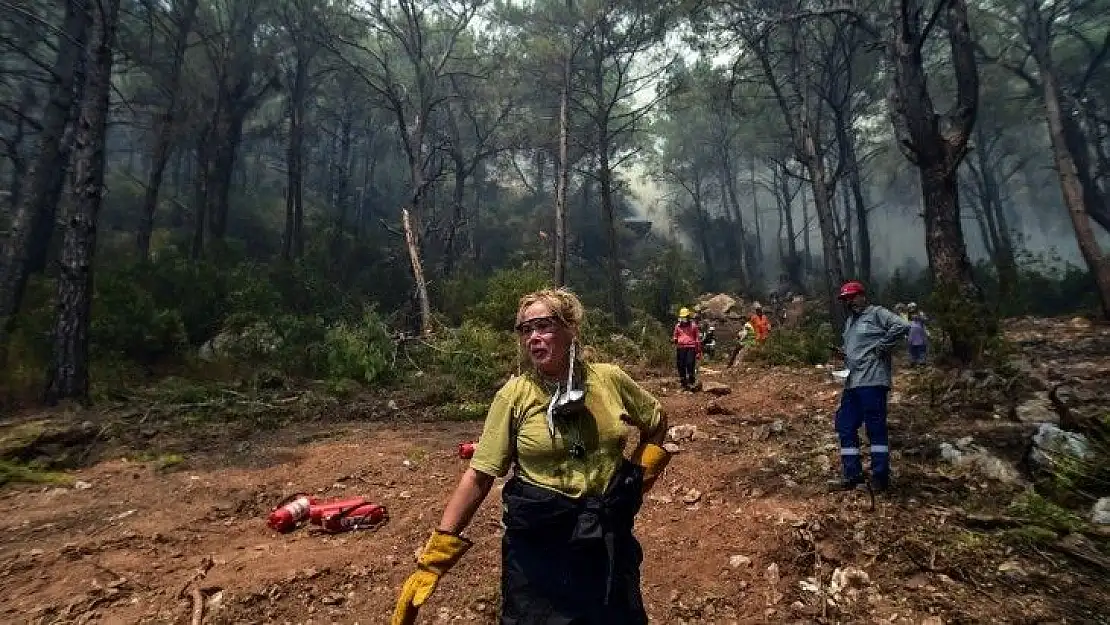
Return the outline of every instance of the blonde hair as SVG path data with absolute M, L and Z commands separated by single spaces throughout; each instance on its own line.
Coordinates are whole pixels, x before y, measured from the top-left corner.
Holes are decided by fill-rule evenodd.
M 585 310 L 579 298 L 570 290 L 563 288 L 544 289 L 527 294 L 520 299 L 516 318 L 518 324 L 521 320 L 521 316 L 524 310 L 536 303 L 542 303 L 550 310 L 552 315 L 573 332 L 572 342 L 579 346 L 577 357 L 578 362 L 585 362 L 587 356 L 578 339 L 578 334 L 585 316 Z M 531 365 L 526 350 L 522 343 L 518 351 L 517 370 L 518 375 L 528 370 L 533 376 L 537 373 Z
M 584 308 L 578 297 L 572 292 L 564 288 L 544 289 L 527 294 L 520 298 L 516 319 L 519 324 L 521 315 L 525 309 L 537 303 L 543 303 L 558 320 L 568 327 L 576 331 L 580 329 L 584 316 Z

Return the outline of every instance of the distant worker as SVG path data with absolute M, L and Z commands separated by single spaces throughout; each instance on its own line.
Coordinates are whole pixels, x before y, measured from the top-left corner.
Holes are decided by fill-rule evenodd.
M 894 312 L 904 319 L 904 320 L 909 321 L 909 316 L 906 304 L 899 302 L 894 306 Z
M 699 326 L 699 331 L 703 349 L 703 353 L 706 360 L 713 358 L 716 346 L 715 327 L 712 323 L 707 321 Z
M 910 324 L 892 311 L 868 302 L 864 286 L 860 281 L 849 281 L 842 286 L 838 298 L 849 307 L 850 314 L 843 331 L 843 354 L 848 372 L 835 421 L 839 441 L 843 478 L 839 486 L 843 490 L 850 490 L 864 483 L 864 477 L 858 431 L 861 425 L 865 425 L 870 443 L 871 484 L 877 490 L 887 490 L 890 482 L 889 450 L 887 424 L 887 399 L 892 380 L 891 351 L 910 330 Z
M 756 342 L 756 331 L 751 322 L 747 320 L 738 335 L 738 342 L 731 354 L 728 363 L 728 367 L 733 367 L 741 360 L 743 356 Z
M 715 337 L 715 328 L 706 316 L 700 305 L 694 307 L 692 317 L 698 328 L 704 359 L 708 360 L 713 357 L 716 344 Z
M 907 305 L 907 311 L 910 328 L 908 338 L 908 348 L 910 364 L 914 367 L 926 365 L 929 337 L 927 327 L 928 318 L 923 312 L 919 310 L 916 303 L 912 302 Z
M 676 347 L 676 362 L 681 385 L 684 390 L 694 390 L 696 379 L 697 360 L 701 358 L 702 344 L 697 324 L 692 319 L 691 311 L 684 307 L 679 310 L 678 321 L 674 327 L 672 341 Z
M 769 318 L 764 313 L 762 305 L 756 301 L 754 307 L 754 311 L 749 320 L 755 331 L 755 337 L 757 342 L 761 344 L 767 340 L 770 334 L 771 327 Z

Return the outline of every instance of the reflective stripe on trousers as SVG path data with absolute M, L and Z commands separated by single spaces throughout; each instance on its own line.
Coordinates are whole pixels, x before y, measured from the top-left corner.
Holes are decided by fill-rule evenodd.
M 889 451 L 887 425 L 887 387 L 873 386 L 845 389 L 842 394 L 840 406 L 836 414 L 836 426 L 841 452 L 841 462 L 843 474 L 846 479 L 862 477 L 863 471 L 858 431 L 861 426 L 866 427 L 870 444 L 870 458 L 872 475 L 884 480 L 889 474 Z

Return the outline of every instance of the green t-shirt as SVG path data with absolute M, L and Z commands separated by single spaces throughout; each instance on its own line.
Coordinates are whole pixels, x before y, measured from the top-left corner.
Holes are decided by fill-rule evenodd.
M 662 423 L 660 403 L 618 367 L 610 364 L 586 364 L 585 414 L 557 424 L 554 438 L 548 429 L 546 412 L 551 396 L 533 375 L 514 376 L 499 390 L 490 406 L 479 443 L 470 464 L 475 471 L 502 478 L 514 464 L 516 474 L 529 483 L 575 497 L 601 494 L 620 465 L 630 424 L 651 436 Z M 587 452 L 583 458 L 573 458 L 568 450 L 575 442 L 581 442 Z

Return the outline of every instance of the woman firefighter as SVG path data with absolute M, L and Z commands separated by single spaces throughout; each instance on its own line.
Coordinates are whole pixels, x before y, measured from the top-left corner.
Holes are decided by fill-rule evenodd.
M 697 361 L 701 358 L 702 350 L 702 342 L 698 325 L 692 319 L 691 311 L 684 307 L 679 310 L 677 322 L 674 327 L 672 334 L 672 342 L 676 347 L 676 366 L 678 371 L 680 383 L 684 390 L 695 390 L 697 386 L 696 378 L 697 368 Z
M 640 588 L 641 547 L 631 532 L 644 495 L 669 461 L 669 455 L 661 446 L 668 425 L 658 402 L 616 365 L 584 363 L 577 359 L 577 338 L 584 310 L 576 296 L 562 289 L 538 291 L 521 298 L 516 318 L 516 332 L 533 368 L 528 373 L 512 377 L 497 393 L 489 409 L 477 450 L 449 501 L 412 574 L 402 586 L 391 625 L 413 623 L 419 608 L 432 593 L 438 581 L 472 545 L 461 535 L 497 478 L 514 471 L 502 490 L 504 534 L 502 540 L 501 625 L 544 624 L 638 625 L 647 623 Z M 628 461 L 623 452 L 629 424 L 639 430 L 639 444 Z

